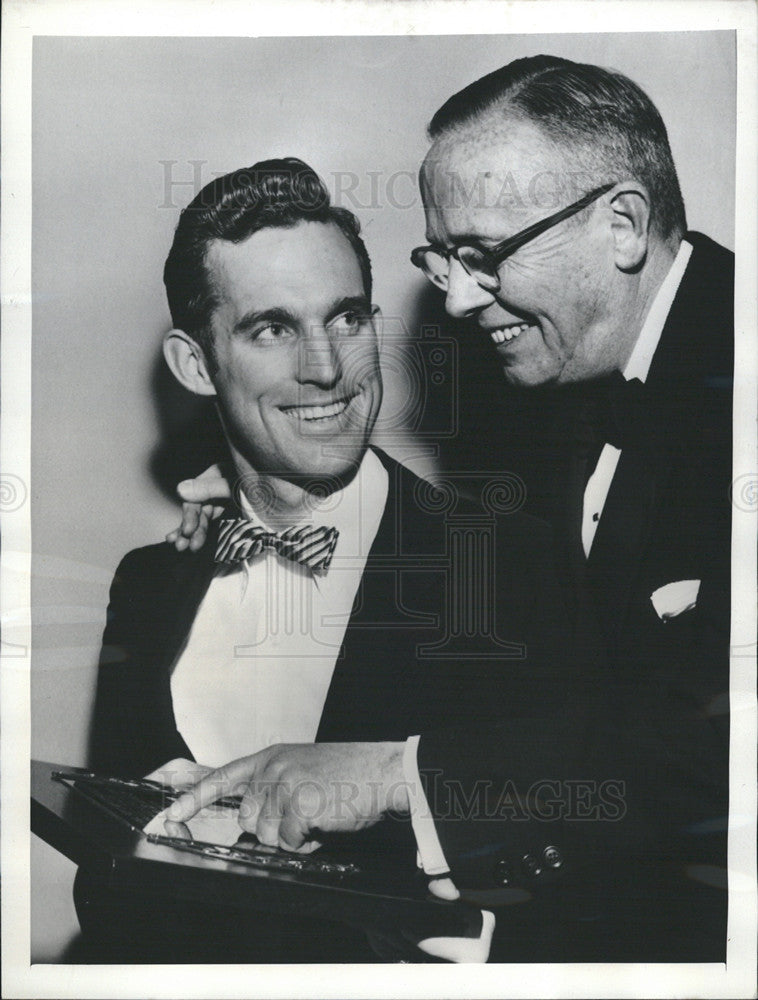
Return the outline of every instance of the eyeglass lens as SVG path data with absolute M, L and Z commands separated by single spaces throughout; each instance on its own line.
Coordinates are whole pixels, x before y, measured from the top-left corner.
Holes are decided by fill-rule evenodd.
M 421 266 L 428 279 L 443 291 L 447 289 L 449 268 L 449 261 L 442 255 L 432 250 L 427 250 L 420 260 Z
M 493 273 L 481 252 L 477 248 L 465 246 L 458 249 L 457 258 L 468 273 L 486 290 L 495 291 L 499 288 L 500 282 L 497 274 Z
M 499 280 L 496 274 L 492 273 L 482 254 L 477 248 L 464 246 L 457 249 L 454 255 L 468 273 L 472 277 L 486 289 L 495 290 L 499 287 Z M 443 290 L 447 290 L 449 276 L 450 262 L 449 258 L 433 250 L 427 250 L 419 261 L 427 277 L 438 287 Z

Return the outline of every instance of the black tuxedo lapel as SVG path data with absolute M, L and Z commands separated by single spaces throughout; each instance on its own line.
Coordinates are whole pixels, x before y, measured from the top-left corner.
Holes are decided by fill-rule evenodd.
M 693 252 L 666 322 L 659 346 L 653 359 L 646 385 L 670 395 L 685 392 L 691 398 L 704 389 L 713 388 L 730 389 L 733 375 L 733 338 L 734 256 L 700 233 L 687 233 L 686 238 L 693 246 Z
M 561 524 L 561 535 L 567 542 L 565 555 L 567 562 L 567 572 L 574 581 L 575 586 L 572 590 L 584 586 L 586 577 L 586 561 L 582 541 L 582 529 L 584 494 L 587 481 L 587 449 L 577 442 L 582 433 L 582 405 L 573 393 L 569 406 L 569 418 L 563 426 L 571 428 L 571 438 L 563 442 L 562 453 L 555 464 L 558 481 L 563 486 L 556 491 L 557 506 L 555 512 L 556 523 Z
M 431 555 L 440 542 L 432 529 L 435 519 L 421 517 L 414 487 L 419 479 L 383 453 L 376 451 L 389 475 L 387 502 L 367 562 L 329 690 L 317 736 L 317 741 L 352 740 L 405 739 L 408 735 L 407 722 L 416 707 L 417 649 L 439 626 L 439 616 L 422 610 L 415 600 L 413 609 L 407 606 L 403 589 L 403 556 L 412 555 L 416 567 L 426 552 Z M 424 582 L 418 574 L 410 573 L 408 578 L 415 594 L 424 589 Z
M 636 578 L 649 533 L 657 496 L 656 477 L 645 455 L 637 451 L 623 450 L 618 464 L 587 563 L 587 578 L 592 588 L 600 626 L 607 643 L 611 646 L 616 632 L 625 619 L 630 590 Z
M 134 777 L 148 772 L 174 758 L 193 756 L 176 727 L 170 688 L 171 669 L 186 640 L 197 610 L 213 574 L 214 546 L 208 545 L 198 552 L 176 552 L 173 546 L 163 543 L 132 551 L 121 561 L 114 578 L 100 657 L 97 689 L 89 747 L 89 763 L 95 770 Z
M 176 599 L 173 594 L 168 613 L 165 650 L 166 658 L 165 666 L 168 670 L 175 661 L 190 631 L 198 609 L 210 585 L 216 570 L 215 553 L 218 530 L 218 522 L 214 522 L 209 528 L 208 537 L 205 544 L 199 552 L 191 554 L 187 552 L 179 554 L 173 566 L 173 576 L 176 583 Z
M 533 390 L 535 394 L 535 407 L 532 433 L 539 434 L 540 441 L 535 450 L 537 456 L 544 456 L 536 467 L 527 473 L 527 494 L 530 512 L 552 524 L 561 543 L 556 548 L 556 566 L 564 591 L 564 601 L 571 620 L 575 623 L 587 609 L 582 598 L 586 584 L 586 561 L 581 540 L 583 498 L 586 481 L 586 461 L 579 443 L 584 402 L 582 387 L 573 385 Z M 529 458 L 525 464 L 529 470 Z
M 174 561 L 170 573 L 176 586 L 166 591 L 154 619 L 156 631 L 155 640 L 157 676 L 154 690 L 156 699 L 154 708 L 161 720 L 155 731 L 163 732 L 173 745 L 164 751 L 165 760 L 177 757 L 194 758 L 177 728 L 170 688 L 172 669 L 185 644 L 200 604 L 207 591 L 215 571 L 215 543 L 216 527 L 212 526 L 209 532 L 209 539 L 199 552 L 169 553 Z
M 731 388 L 732 355 L 728 337 L 715 336 L 717 331 L 732 329 L 732 281 L 725 251 L 704 236 L 688 233 L 687 238 L 693 245 L 693 252 L 666 321 L 644 388 L 646 403 L 645 412 L 634 432 L 635 444 L 622 451 L 587 564 L 587 574 L 599 612 L 599 619 L 608 642 L 623 628 L 630 592 L 635 582 L 654 520 L 665 513 L 659 509 L 661 498 L 680 472 L 682 456 L 688 458 L 704 446 L 697 439 L 699 422 L 697 416 L 714 393 Z M 671 523 L 671 531 L 678 531 L 680 526 Z

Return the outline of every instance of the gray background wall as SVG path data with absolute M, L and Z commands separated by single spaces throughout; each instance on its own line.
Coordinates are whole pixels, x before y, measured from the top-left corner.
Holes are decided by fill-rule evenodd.
M 423 280 L 408 263 L 408 253 L 423 240 L 423 213 L 413 179 L 426 149 L 425 125 L 445 98 L 479 76 L 518 56 L 546 52 L 617 68 L 639 82 L 656 103 L 667 124 L 691 225 L 732 248 L 734 227 L 735 55 L 733 33 L 250 39 L 128 38 L 36 38 L 33 59 L 33 356 L 32 491 L 33 569 L 32 755 L 71 764 L 84 763 L 95 666 L 111 576 L 120 556 L 130 548 L 160 538 L 178 521 L 169 486 L 198 458 L 178 447 L 198 416 L 188 400 L 173 390 L 159 356 L 160 338 L 170 325 L 160 274 L 180 207 L 212 176 L 272 155 L 300 155 L 324 176 L 337 201 L 358 213 L 374 264 L 375 298 L 390 321 L 385 362 L 388 388 L 384 414 L 393 425 L 410 388 L 396 363 L 395 336 L 403 316 L 412 337 L 424 320 Z M 32 961 L 56 961 L 77 926 L 70 898 L 73 866 L 32 838 Z M 416 449 L 412 434 L 384 436 L 387 449 L 422 473 L 434 467 L 430 448 Z

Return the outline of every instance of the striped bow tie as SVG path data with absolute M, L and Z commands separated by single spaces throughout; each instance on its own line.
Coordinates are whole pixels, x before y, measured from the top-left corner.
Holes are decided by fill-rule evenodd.
M 285 558 L 304 565 L 313 571 L 325 573 L 330 565 L 339 534 L 335 527 L 314 526 L 291 527 L 279 532 L 272 532 L 249 520 L 241 518 L 221 520 L 215 559 L 218 563 L 237 564 L 259 555 L 267 549 L 272 549 Z

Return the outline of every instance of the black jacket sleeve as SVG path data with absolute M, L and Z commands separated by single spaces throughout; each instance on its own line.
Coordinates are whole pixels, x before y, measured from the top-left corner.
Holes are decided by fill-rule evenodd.
M 94 711 L 90 735 L 89 763 L 93 769 L 104 773 L 132 777 L 143 775 L 176 757 L 192 757 L 176 728 L 170 702 L 168 649 L 167 641 L 170 628 L 165 609 L 169 607 L 164 546 L 153 546 L 129 553 L 118 567 L 112 585 L 99 663 Z

